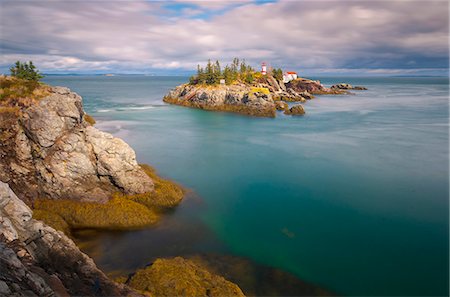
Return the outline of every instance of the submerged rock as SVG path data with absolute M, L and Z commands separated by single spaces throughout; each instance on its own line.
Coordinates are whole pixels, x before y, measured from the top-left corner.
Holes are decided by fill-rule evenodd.
M 332 292 L 313 284 L 304 281 L 292 274 L 282 270 L 253 262 L 246 258 L 231 255 L 211 254 L 202 254 L 189 257 L 193 262 L 207 269 L 212 273 L 218 274 L 223 276 L 228 280 L 239 285 L 243 292 L 247 296 L 335 296 Z
M 1 138 L 0 151 L 0 180 L 6 182 L 30 204 L 36 197 L 56 199 L 60 198 L 87 201 L 106 202 L 114 192 L 120 192 L 128 194 L 135 194 L 153 191 L 153 181 L 141 168 L 137 163 L 135 153 L 131 147 L 123 141 L 93 127 L 85 119 L 85 114 L 82 107 L 82 98 L 67 88 L 57 87 L 49 87 L 49 95 L 30 105 L 23 108 L 19 113 L 5 112 L 0 112 L 0 134 Z
M 305 111 L 302 105 L 299 104 L 299 105 L 292 106 L 290 109 L 285 111 L 284 113 L 287 115 L 304 115 L 305 113 Z
M 202 266 L 191 261 L 180 257 L 176 257 L 171 259 L 158 259 L 148 267 L 137 271 L 128 282 L 131 287 L 138 290 L 148 292 L 153 296 L 184 296 L 188 297 L 205 296 L 217 297 L 228 296 L 245 296 L 238 286 L 228 281 L 222 277 L 212 273 Z

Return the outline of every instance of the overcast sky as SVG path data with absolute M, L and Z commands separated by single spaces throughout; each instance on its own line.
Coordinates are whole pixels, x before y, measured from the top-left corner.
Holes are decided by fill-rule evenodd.
M 105 0 L 75 1 L 50 0 L 44 1 L 0 0 L 1 47 L 0 72 L 6 73 L 9 66 L 16 60 L 33 60 L 43 73 L 66 72 L 89 73 L 94 72 L 184 74 L 210 58 L 227 64 L 234 56 L 244 58 L 255 67 L 264 61 L 275 67 L 311 74 L 379 75 L 384 74 L 395 75 L 428 74 L 447 75 L 449 63 L 449 38 L 448 1 L 253 1 L 179 1 Z

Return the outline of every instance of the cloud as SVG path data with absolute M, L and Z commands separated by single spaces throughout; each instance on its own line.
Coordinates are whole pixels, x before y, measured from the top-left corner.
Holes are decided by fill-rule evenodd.
M 192 69 L 209 58 L 229 62 L 235 55 L 244 58 L 255 66 L 264 60 L 275 66 L 319 73 L 326 69 L 369 69 L 408 69 L 408 73 L 413 69 L 448 69 L 448 1 L 424 1 L 420 2 L 404 1 L 283 1 L 277 2 L 231 1 L 186 1 L 160 2 L 139 0 L 133 1 L 7 1 L 1 1 L 1 49 L 0 68 L 3 72 L 17 59 L 32 60 L 44 71 L 105 71 L 150 72 L 156 69 L 175 71 Z

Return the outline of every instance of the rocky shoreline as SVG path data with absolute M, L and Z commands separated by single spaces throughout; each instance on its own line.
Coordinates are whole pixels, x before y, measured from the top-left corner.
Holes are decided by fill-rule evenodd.
M 298 104 L 290 108 L 286 102 L 293 102 L 304 103 L 314 98 L 314 95 L 324 95 L 328 94 L 335 95 L 349 94 L 348 90 L 364 90 L 367 88 L 361 87 L 354 87 L 349 84 L 340 83 L 329 88 L 322 85 L 320 81 L 316 81 L 304 78 L 298 78 L 287 83 L 286 84 L 269 74 L 258 78 L 253 84 L 238 82 L 228 85 L 223 84 L 217 85 L 191 84 L 185 84 L 178 86 L 171 90 L 163 99 L 164 102 L 177 105 L 213 111 L 219 111 L 230 112 L 259 117 L 276 117 L 277 111 L 282 111 L 288 115 L 304 115 L 305 111 L 302 105 Z
M 0 98 L 0 234 L 0 296 L 140 296 L 157 293 L 162 296 L 174 294 L 196 296 L 199 291 L 191 291 L 192 285 L 181 280 L 194 275 L 202 281 L 197 289 L 208 289 L 208 280 L 214 280 L 213 285 L 218 288 L 211 296 L 244 296 L 239 287 L 195 264 L 191 263 L 176 271 L 168 286 L 156 276 L 137 282 L 130 278 L 128 282 L 130 286 L 112 281 L 98 269 L 92 259 L 80 251 L 69 236 L 72 228 L 89 228 L 118 230 L 140 228 L 157 222 L 162 210 L 176 206 L 184 197 L 184 190 L 176 184 L 158 176 L 150 166 L 138 164 L 133 150 L 123 141 L 95 128 L 83 109 L 81 97 L 67 88 L 42 85 L 9 77 L 2 76 Z M 162 259 L 162 265 L 158 264 L 158 270 L 165 271 L 181 259 Z M 178 284 L 174 289 L 172 285 L 174 281 Z M 134 283 L 141 284 L 133 288 Z

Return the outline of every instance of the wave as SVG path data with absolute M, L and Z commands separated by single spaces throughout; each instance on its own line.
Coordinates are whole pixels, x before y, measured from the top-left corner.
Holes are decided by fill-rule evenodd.
M 121 111 L 127 111 L 140 110 L 144 110 L 156 108 L 156 106 L 154 105 L 146 105 L 144 106 L 130 106 L 118 107 L 106 109 L 98 109 L 97 112 L 100 113 L 116 112 Z

